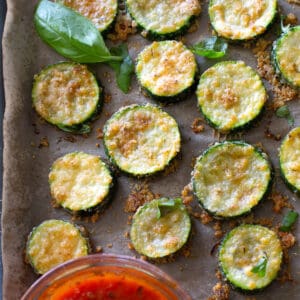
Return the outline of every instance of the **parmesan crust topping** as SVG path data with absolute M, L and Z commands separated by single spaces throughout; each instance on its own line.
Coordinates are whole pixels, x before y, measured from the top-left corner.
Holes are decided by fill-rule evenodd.
M 290 131 L 284 140 L 280 148 L 280 165 L 284 176 L 288 182 L 298 190 L 300 190 L 300 126 Z
M 108 194 L 113 180 L 106 166 L 98 156 L 91 155 L 81 152 L 74 152 L 64 156 L 55 161 L 51 169 L 49 176 L 51 195 L 58 204 L 73 211 L 85 210 L 89 208 L 94 207 L 102 202 Z
M 99 95 L 100 91 L 95 78 L 91 72 L 89 72 L 86 66 L 67 62 L 49 66 L 33 78 L 35 80 L 32 94 L 33 100 L 33 104 L 36 110 L 44 119 L 53 124 L 58 125 L 70 126 L 81 123 L 88 119 L 96 110 L 99 100 Z
M 298 27 L 293 28 L 286 33 L 286 35 L 281 38 L 276 48 L 276 59 L 279 69 L 283 74 L 286 79 L 295 86 L 300 87 L 300 30 L 300 26 L 296 26 Z
M 226 276 L 233 284 L 244 289 L 251 290 L 262 288 L 269 284 L 276 276 L 280 268 L 282 257 L 282 250 L 280 242 L 275 232 L 265 227 L 258 225 L 241 225 L 231 231 L 225 239 L 221 247 L 219 259 L 220 259 L 221 265 Z M 262 258 L 266 257 L 266 272 L 264 276 L 260 276 L 257 272 L 253 272 L 253 268 L 258 265 Z
M 198 103 L 204 115 L 221 131 L 225 132 L 243 125 L 254 119 L 261 111 L 267 99 L 267 94 L 263 84 L 260 78 L 253 69 L 241 61 L 228 61 L 219 63 L 210 68 L 203 73 L 200 79 L 196 94 L 198 99 Z
M 246 39 L 250 39 L 264 32 L 275 16 L 277 3 L 277 0 L 242 0 L 244 1 L 236 0 L 229 1 L 217 0 L 210 0 L 209 15 L 213 26 L 217 33 L 225 38 L 242 40 Z
M 192 52 L 185 47 L 182 42 L 172 41 L 165 41 L 161 42 L 154 42 L 143 50 L 138 57 L 136 68 L 137 75 L 140 81 L 141 85 L 155 95 L 160 96 L 173 96 L 192 86 L 197 68 L 196 60 Z
M 131 105 L 123 108 L 113 115 L 111 119 L 106 124 L 104 132 L 104 142 L 109 155 L 121 170 L 138 175 L 146 175 L 163 169 L 168 164 L 170 160 L 176 156 L 180 149 L 180 135 L 176 121 L 169 115 L 156 106 L 148 105 L 141 106 L 137 105 Z
M 80 14 L 89 19 L 93 22 L 99 31 L 104 31 L 112 23 L 115 18 L 117 14 L 117 10 L 118 2 L 117 0 L 57 0 L 55 1 L 60 3 L 76 11 Z
M 199 157 L 196 163 L 193 174 L 193 186 L 196 194 L 205 209 L 221 217 L 230 217 L 239 215 L 248 211 L 258 203 L 266 192 L 271 176 L 270 168 L 267 160 L 251 145 L 234 142 L 224 142 L 226 143 L 216 144 L 207 150 L 203 155 Z
M 70 223 L 59 220 L 48 220 L 39 225 L 33 232 L 28 242 L 28 249 L 27 254 L 36 271 L 41 274 L 43 274 L 54 267 L 68 260 L 84 256 L 88 254 L 88 246 L 87 241 L 76 227 Z
M 201 10 L 199 0 L 151 0 L 147 1 L 141 0 L 127 0 L 126 3 L 130 13 L 137 22 L 138 23 L 147 30 L 156 32 L 160 34 L 165 34 L 174 32 L 182 28 L 189 20 L 193 16 L 199 15 Z

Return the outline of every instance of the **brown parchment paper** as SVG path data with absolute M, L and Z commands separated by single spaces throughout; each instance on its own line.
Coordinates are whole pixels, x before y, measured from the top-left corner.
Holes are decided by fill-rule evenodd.
M 27 236 L 33 227 L 46 219 L 55 218 L 70 220 L 71 216 L 65 210 L 52 208 L 48 184 L 48 172 L 53 160 L 71 151 L 83 151 L 105 157 L 102 141 L 97 139 L 97 128 L 101 128 L 110 115 L 124 104 L 154 102 L 143 96 L 134 78 L 131 93 L 124 95 L 116 86 L 115 80 L 108 67 L 99 64 L 91 66 L 107 91 L 112 97 L 111 102 L 105 103 L 99 119 L 95 122 L 93 131 L 87 138 L 75 136 L 76 141 L 71 142 L 64 138 L 69 135 L 41 121 L 31 107 L 31 92 L 33 75 L 41 70 L 44 66 L 64 60 L 39 39 L 33 27 L 33 10 L 37 1 L 9 0 L 3 43 L 3 60 L 6 109 L 4 119 L 4 163 L 2 233 L 3 277 L 3 299 L 8 300 L 18 299 L 37 278 L 30 266 L 25 264 L 23 253 Z M 191 165 L 192 159 L 200 154 L 211 143 L 217 140 L 211 128 L 206 124 L 204 132 L 196 135 L 190 128 L 194 119 L 201 116 L 197 109 L 195 95 L 180 102 L 163 108 L 178 120 L 182 136 L 182 151 L 177 170 L 167 176 L 162 174 L 148 180 L 151 190 L 164 196 L 174 197 L 179 196 L 184 186 L 190 182 Z M 190 293 L 193 299 L 206 299 L 211 293 L 212 288 L 216 282 L 215 273 L 217 266 L 217 256 L 209 254 L 216 241 L 212 227 L 203 225 L 197 220 L 193 220 L 193 235 L 191 241 L 191 257 L 178 256 L 173 262 L 157 265 L 162 269 L 179 281 L 184 288 Z M 129 231 L 128 214 L 124 212 L 125 200 L 133 185 L 143 181 L 121 175 L 117 179 L 116 190 L 110 206 L 105 211 L 96 223 L 75 221 L 88 229 L 93 243 L 103 247 L 104 252 L 134 256 L 138 255 L 127 247 L 129 240 L 123 235 Z M 270 128 L 274 133 L 285 135 L 289 130 L 286 120 L 278 118 L 272 114 L 265 113 L 259 123 L 240 134 L 241 138 L 253 144 L 261 143 L 270 156 L 275 168 L 275 187 L 290 199 L 295 208 L 300 212 L 300 199 L 288 190 L 279 175 L 277 154 L 280 142 L 265 138 L 264 130 L 271 120 Z M 255 299 L 300 299 L 300 251 L 298 242 L 290 252 L 291 260 L 291 271 L 295 281 L 282 284 L 277 281 L 263 291 L 255 295 Z M 211 34 L 207 14 L 207 2 L 202 7 L 198 31 L 185 35 L 187 43 L 193 43 Z M 256 61 L 251 51 L 238 44 L 229 46 L 229 53 L 225 59 L 241 59 L 255 68 Z M 283 217 L 273 214 L 271 200 L 266 200 L 254 211 L 255 217 L 273 217 L 279 220 Z M 131 55 L 135 58 L 138 52 L 150 42 L 136 34 L 128 40 Z M 295 126 L 300 126 L 300 107 L 297 100 L 289 104 L 295 121 Z M 279 0 L 280 6 L 285 13 L 292 12 L 300 16 L 300 7 Z M 217 61 L 198 58 L 201 73 Z M 232 290 L 230 299 L 247 299 L 245 295 Z M 49 147 L 38 148 L 40 140 L 46 136 L 49 142 Z M 295 232 L 298 240 L 300 239 L 299 223 Z M 270 91 L 270 87 L 266 82 L 266 86 Z M 99 149 L 95 143 L 100 143 Z

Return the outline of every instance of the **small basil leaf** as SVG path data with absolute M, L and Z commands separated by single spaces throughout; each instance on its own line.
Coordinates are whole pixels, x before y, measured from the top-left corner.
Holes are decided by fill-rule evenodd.
M 163 198 L 158 202 L 157 219 L 158 219 L 166 215 L 170 212 L 182 205 L 182 201 L 181 198 L 171 199 L 167 198 Z
M 66 132 L 78 134 L 87 134 L 91 132 L 91 127 L 89 125 L 85 124 L 78 124 L 80 125 L 69 126 L 61 125 L 57 125 L 58 128 Z
M 131 81 L 131 76 L 134 71 L 134 64 L 128 52 L 128 49 L 126 44 L 122 44 L 117 47 L 111 48 L 110 50 L 113 55 L 120 56 L 123 58 L 123 62 L 119 62 L 113 61 L 108 63 L 114 70 L 116 74 L 117 82 L 118 86 L 124 93 L 128 93 L 130 87 Z
M 299 215 L 297 212 L 293 211 L 290 211 L 284 216 L 281 227 L 279 229 L 284 232 L 286 232 L 290 231 L 293 225 L 297 220 Z
M 294 118 L 293 118 L 287 105 L 284 105 L 282 106 L 276 110 L 276 116 L 278 117 L 287 119 L 289 126 L 293 126 L 294 124 Z
M 93 63 L 111 60 L 122 60 L 118 57 L 112 56 L 106 46 L 100 33 L 91 21 L 65 6 L 46 0 L 41 0 L 36 7 L 34 15 L 34 22 L 36 30 L 42 40 L 63 56 L 71 59 L 77 62 L 86 63 Z
M 209 58 L 218 58 L 223 57 L 226 53 L 228 46 L 227 42 L 223 39 L 213 36 L 214 37 L 207 38 L 192 46 L 190 47 L 191 51 L 197 55 L 202 56 Z
M 259 261 L 257 265 L 254 266 L 251 270 L 252 273 L 254 273 L 258 274 L 259 277 L 264 277 L 266 273 L 267 261 L 268 261 L 267 256 L 263 256 Z

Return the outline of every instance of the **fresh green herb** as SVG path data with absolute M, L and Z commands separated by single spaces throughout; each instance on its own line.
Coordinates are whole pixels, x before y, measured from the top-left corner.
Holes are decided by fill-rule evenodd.
M 293 126 L 294 124 L 294 119 L 290 112 L 290 111 L 287 105 L 283 105 L 285 106 L 282 106 L 276 110 L 276 116 L 278 117 L 287 119 L 289 126 Z
M 69 8 L 60 4 L 45 0 L 41 0 L 36 8 L 34 16 L 34 22 L 36 30 L 42 40 L 63 56 L 79 63 L 90 63 L 107 62 L 116 72 L 118 85 L 123 92 L 128 92 L 134 66 L 131 58 L 128 53 L 126 45 L 122 45 L 116 48 L 112 48 L 112 54 L 107 47 L 99 31 L 91 21 Z
M 290 211 L 284 216 L 281 227 L 280 228 L 281 231 L 286 232 L 290 231 L 293 225 L 297 220 L 299 215 L 297 212 L 293 211 Z
M 181 205 L 182 205 L 182 201 L 181 198 L 170 199 L 168 198 L 163 198 L 158 202 L 158 206 L 157 219 L 158 219 L 164 216 Z
M 190 47 L 191 51 L 197 55 L 202 56 L 209 58 L 218 58 L 223 57 L 226 53 L 228 46 L 227 42 L 224 39 L 215 36 L 208 38 L 207 38 L 192 46 Z
M 78 124 L 80 125 L 67 126 L 61 125 L 57 125 L 57 127 L 66 132 L 78 134 L 87 134 L 91 132 L 91 127 L 89 125 L 85 124 Z
M 254 273 L 258 274 L 259 277 L 264 277 L 266 273 L 267 262 L 268 260 L 266 255 L 264 255 L 259 261 L 257 265 L 254 266 L 251 270 L 252 273 Z
M 109 62 L 108 63 L 114 70 L 116 74 L 117 82 L 119 88 L 126 94 L 129 90 L 131 80 L 131 76 L 134 71 L 134 64 L 130 56 L 129 57 L 128 49 L 126 45 L 127 44 L 122 44 L 117 47 L 111 48 L 110 50 L 113 55 L 120 56 L 124 59 L 123 60 L 122 62 L 115 61 Z

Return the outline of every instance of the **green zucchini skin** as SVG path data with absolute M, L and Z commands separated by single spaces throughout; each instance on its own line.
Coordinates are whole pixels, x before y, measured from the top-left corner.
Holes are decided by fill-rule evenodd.
M 99 31 L 104 35 L 110 32 L 113 28 L 116 21 L 118 10 L 118 0 L 95 0 L 91 1 L 83 0 L 55 0 L 55 2 L 66 6 L 72 9 L 78 13 L 91 20 Z
M 100 157 L 81 152 L 71 152 L 57 159 L 52 166 L 49 175 L 49 182 L 51 194 L 53 199 L 57 205 L 61 206 L 73 215 L 83 216 L 92 215 L 102 210 L 108 203 L 111 198 L 111 196 L 114 184 L 114 178 L 108 166 L 102 161 Z
M 195 89 L 196 83 L 196 79 L 198 72 L 198 68 L 196 60 L 192 52 L 181 42 L 169 40 L 168 41 L 154 42 L 145 48 L 138 56 L 135 71 L 140 84 L 142 87 L 150 97 L 162 103 L 176 102 L 186 98 Z
M 216 219 L 227 219 L 241 216 L 248 213 L 265 198 L 270 189 L 273 175 L 271 164 L 266 154 L 259 149 L 243 141 L 226 141 L 221 143 L 216 143 L 204 151 L 197 159 L 192 175 L 192 184 L 194 193 L 202 207 Z
M 87 133 L 91 130 L 89 124 L 96 116 L 100 112 L 102 104 L 102 97 L 103 91 L 94 75 L 89 71 L 85 65 L 71 62 L 61 62 L 46 67 L 38 74 L 34 76 L 34 80 L 32 92 L 32 96 L 33 106 L 38 114 L 49 123 L 67 132 L 78 133 Z
M 277 72 L 281 77 L 284 82 L 298 89 L 300 88 L 300 67 L 299 60 L 297 60 L 300 55 L 300 48 L 299 44 L 300 34 L 300 26 L 290 27 L 287 31 L 282 33 L 280 37 L 273 43 L 272 52 L 272 61 Z
M 132 0 L 126 0 L 125 2 L 127 10 L 132 18 L 137 24 L 138 29 L 142 31 L 142 35 L 148 39 L 158 41 L 172 39 L 184 34 L 190 27 L 193 23 L 195 19 L 200 13 L 201 9 L 198 0 L 189 1 L 181 0 L 177 5 L 176 14 L 174 11 L 175 5 L 172 0 L 160 1 L 158 0 L 150 2 L 139 0 L 138 1 Z M 175 19 L 172 25 L 167 24 L 173 18 Z M 181 18 L 180 22 L 177 24 L 175 17 Z M 160 6 L 164 4 L 166 5 L 161 9 Z M 158 13 L 154 13 L 156 9 L 158 9 Z M 159 11 L 164 10 L 162 15 Z M 154 20 L 156 16 L 159 20 Z M 162 29 L 158 27 L 162 25 Z M 182 6 L 181 12 L 179 10 Z M 147 24 L 148 21 L 151 24 Z
M 157 106 L 148 104 L 144 105 L 133 104 L 128 106 L 123 107 L 112 115 L 112 116 L 105 124 L 103 132 L 104 134 L 103 142 L 105 151 L 110 160 L 118 169 L 127 174 L 136 177 L 150 176 L 164 170 L 180 151 L 181 138 L 177 122 L 172 117 Z
M 140 207 L 139 208 L 133 217 L 130 235 L 132 243 L 136 251 L 150 258 L 159 258 L 171 255 L 183 247 L 183 246 L 187 241 L 190 234 L 191 226 L 191 221 L 188 213 L 180 198 L 174 199 L 164 198 L 160 198 L 147 203 Z M 171 200 L 174 202 L 172 207 L 166 206 L 163 208 L 167 211 L 162 215 L 159 211 L 159 207 L 162 203 L 169 202 Z
M 241 2 L 237 0 L 229 2 L 218 0 L 209 0 L 209 16 L 212 27 L 218 35 L 228 40 L 235 42 L 241 42 L 257 38 L 267 31 L 276 18 L 277 12 L 277 0 L 267 0 L 263 2 L 246 0 Z M 265 20 L 262 22 L 263 16 Z
M 198 106 L 200 111 L 211 126 L 223 133 L 244 129 L 250 126 L 253 122 L 257 120 L 262 113 L 267 99 L 267 93 L 262 81 L 258 74 L 250 67 L 246 65 L 243 61 L 223 61 L 212 66 L 203 73 L 200 78 L 196 93 L 198 102 Z
M 33 228 L 28 237 L 26 247 L 26 258 L 37 274 L 43 274 L 59 264 L 71 259 L 88 255 L 91 249 L 88 237 L 84 234 L 81 231 L 77 226 L 69 222 L 61 220 L 50 219 L 43 222 L 39 225 Z
M 243 292 L 247 293 L 260 291 L 270 284 L 276 278 L 281 266 L 283 253 L 280 241 L 275 232 L 261 225 L 243 224 L 230 231 L 224 238 L 219 248 L 218 258 L 221 271 L 226 278 L 234 287 Z M 266 257 L 265 273 L 258 274 L 258 271 L 254 269 L 263 257 Z
M 290 189 L 296 194 L 300 195 L 300 183 L 297 179 L 299 176 L 300 169 L 299 160 L 299 154 L 298 154 L 300 147 L 300 127 L 296 127 L 289 132 L 283 140 L 279 150 L 279 164 L 282 178 Z

